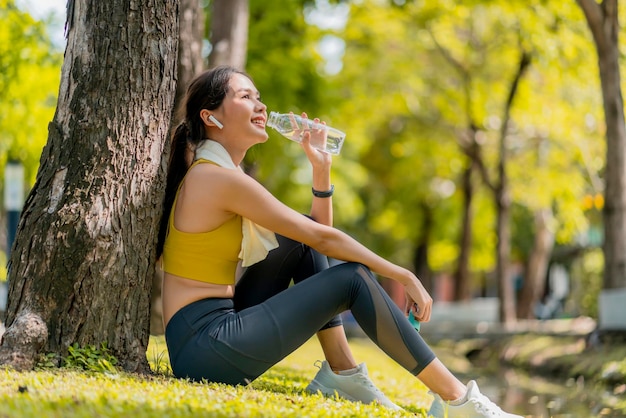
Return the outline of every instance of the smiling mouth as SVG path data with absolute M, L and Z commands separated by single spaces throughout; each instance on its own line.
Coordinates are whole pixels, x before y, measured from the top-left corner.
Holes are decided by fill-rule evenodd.
M 257 126 L 265 128 L 265 120 L 262 118 L 257 118 L 252 120 L 252 123 Z

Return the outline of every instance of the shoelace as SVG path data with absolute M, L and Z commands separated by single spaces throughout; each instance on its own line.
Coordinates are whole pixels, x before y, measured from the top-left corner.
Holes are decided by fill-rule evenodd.
M 382 393 L 373 383 L 366 375 L 360 374 L 357 377 L 360 382 L 361 382 L 370 389 L 374 391 L 377 395 L 382 395 Z
M 368 377 L 361 374 L 358 375 L 357 376 L 359 381 L 363 382 L 368 388 L 374 389 L 378 390 Z

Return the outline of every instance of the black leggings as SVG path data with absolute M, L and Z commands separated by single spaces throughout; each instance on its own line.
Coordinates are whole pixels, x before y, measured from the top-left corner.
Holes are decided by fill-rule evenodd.
M 329 268 L 329 258 L 303 244 L 280 235 L 276 235 L 279 245 L 277 249 L 270 251 L 265 259 L 247 268 L 237 283 L 235 292 L 234 303 L 235 310 L 239 311 L 262 303 L 271 297 L 287 289 L 292 281 L 297 284 L 310 277 Z M 321 328 L 324 329 L 342 325 L 341 315 L 337 315 Z
M 231 384 L 248 384 L 300 346 L 319 330 L 341 324 L 339 313 L 350 309 L 354 317 L 369 338 L 405 369 L 416 376 L 435 358 L 434 354 L 366 267 L 357 263 L 345 263 L 328 268 L 328 260 L 308 247 L 279 236 L 280 246 L 269 254 L 267 259 L 248 268 L 236 286 L 235 299 L 204 299 L 183 307 L 169 321 L 165 333 L 172 369 L 177 377 Z M 292 277 L 295 285 L 289 287 Z

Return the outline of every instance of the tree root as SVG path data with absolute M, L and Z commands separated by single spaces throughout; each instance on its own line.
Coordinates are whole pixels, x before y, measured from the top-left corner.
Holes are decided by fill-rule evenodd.
M 0 345 L 0 365 L 11 367 L 18 371 L 23 371 L 32 370 L 42 349 L 47 342 L 48 336 L 48 330 L 45 321 L 38 315 L 29 311 L 24 311 L 19 314 L 11 325 L 6 330 L 3 336 Z

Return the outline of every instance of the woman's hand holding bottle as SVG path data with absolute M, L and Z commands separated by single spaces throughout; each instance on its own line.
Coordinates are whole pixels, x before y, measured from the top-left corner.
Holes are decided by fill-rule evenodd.
M 326 152 L 320 151 L 320 149 L 324 149 L 326 142 L 327 135 L 325 129 L 322 127 L 326 125 L 317 118 L 313 119 L 314 125 L 312 125 L 321 127 L 317 129 L 302 129 L 299 135 L 301 136 L 302 140 L 301 144 L 314 170 L 321 169 L 328 169 L 332 162 L 332 155 Z M 301 117 L 307 121 L 307 114 L 303 112 Z M 297 126 L 297 124 L 294 119 L 294 125 Z
M 286 138 L 296 142 L 302 142 L 304 132 L 311 132 L 310 143 L 313 147 L 325 152 L 336 155 L 340 153 L 341 148 L 345 139 L 345 133 L 334 128 L 328 126 L 324 123 L 319 123 L 319 120 L 312 121 L 305 117 L 296 115 L 291 112 L 285 114 L 281 114 L 276 112 L 270 112 L 266 125 L 267 126 L 274 129 Z
M 415 318 L 421 322 L 428 322 L 431 316 L 433 300 L 429 293 L 428 293 L 419 279 L 415 275 L 413 280 L 409 281 L 405 286 L 405 294 L 406 298 L 405 313 L 407 315 L 412 311 Z

